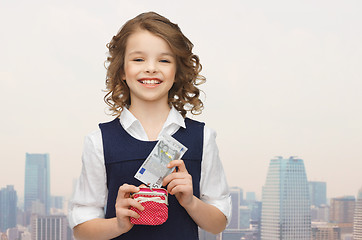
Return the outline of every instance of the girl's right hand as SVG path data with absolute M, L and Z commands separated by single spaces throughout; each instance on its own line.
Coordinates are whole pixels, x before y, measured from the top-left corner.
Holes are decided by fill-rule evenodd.
M 118 224 L 122 232 L 125 233 L 129 231 L 133 226 L 133 225 L 130 221 L 130 217 L 139 218 L 139 214 L 129 209 L 132 206 L 142 211 L 144 210 L 144 207 L 137 201 L 131 198 L 131 193 L 135 193 L 139 191 L 139 187 L 137 187 L 133 185 L 123 184 L 123 185 L 119 187 L 119 189 L 116 201 L 115 208 Z

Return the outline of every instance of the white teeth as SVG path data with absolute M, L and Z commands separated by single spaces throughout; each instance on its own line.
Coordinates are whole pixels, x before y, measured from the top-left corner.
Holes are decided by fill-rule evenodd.
M 144 81 L 140 81 L 144 84 L 158 84 L 161 82 L 157 80 L 142 80 Z

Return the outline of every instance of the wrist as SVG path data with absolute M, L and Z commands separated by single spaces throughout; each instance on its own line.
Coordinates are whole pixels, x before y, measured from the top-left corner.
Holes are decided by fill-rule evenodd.
M 187 212 L 191 212 L 195 210 L 196 208 L 197 210 L 197 203 L 199 199 L 193 195 L 191 199 L 187 204 L 183 206 Z
M 110 220 L 112 220 L 113 230 L 114 228 L 117 235 L 118 236 L 123 234 L 129 230 L 129 229 L 127 230 L 124 225 L 120 223 L 120 221 L 116 218 L 118 217 L 115 217 Z

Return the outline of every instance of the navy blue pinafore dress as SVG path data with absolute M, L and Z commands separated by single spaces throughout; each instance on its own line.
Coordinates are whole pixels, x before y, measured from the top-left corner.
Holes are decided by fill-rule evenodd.
M 158 141 L 141 141 L 128 134 L 123 128 L 118 118 L 110 122 L 99 124 L 102 134 L 105 164 L 107 179 L 108 197 L 105 218 L 112 218 L 116 216 L 115 209 L 115 203 L 119 187 L 125 183 L 137 186 L 143 183 L 133 177 Z M 157 226 L 134 225 L 130 231 L 114 239 L 141 240 L 162 240 L 166 239 L 181 240 L 198 240 L 198 227 L 182 206 L 178 202 L 175 196 L 169 195 L 169 214 L 168 219 L 164 224 Z M 186 118 L 185 121 L 186 128 L 181 128 L 172 136 L 188 148 L 188 150 L 182 158 L 185 163 L 187 171 L 191 174 L 193 182 L 193 190 L 196 197 L 200 197 L 200 186 L 201 164 L 203 152 L 204 124 L 200 122 Z

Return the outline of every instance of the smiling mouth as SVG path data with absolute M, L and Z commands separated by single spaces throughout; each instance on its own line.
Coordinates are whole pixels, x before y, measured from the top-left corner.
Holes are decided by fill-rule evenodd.
M 160 84 L 163 82 L 160 79 L 156 78 L 144 78 L 140 79 L 137 81 L 143 84 L 150 85 Z

